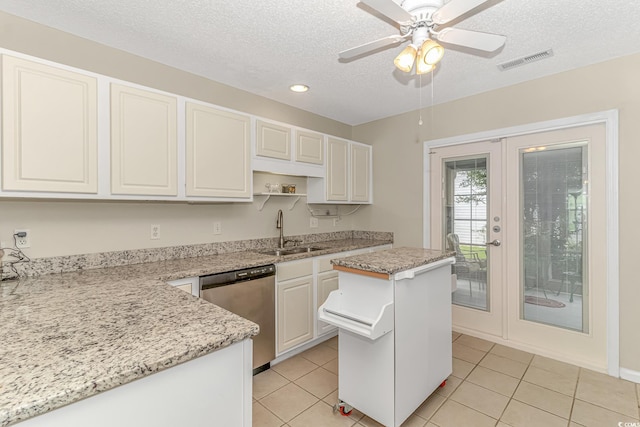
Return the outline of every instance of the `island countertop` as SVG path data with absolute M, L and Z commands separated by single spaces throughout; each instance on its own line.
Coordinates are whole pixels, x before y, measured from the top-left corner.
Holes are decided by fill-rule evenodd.
M 432 263 L 441 260 L 455 256 L 455 252 L 421 248 L 402 247 L 396 248 L 331 260 L 333 265 L 344 268 L 386 275 L 392 275 L 400 272 Z
M 0 426 L 4 427 L 204 355 L 256 335 L 259 331 L 256 324 L 167 284 L 169 280 L 210 274 L 384 244 L 390 242 L 348 239 L 318 243 L 323 249 L 314 253 L 277 257 L 248 251 L 39 276 L 0 283 Z

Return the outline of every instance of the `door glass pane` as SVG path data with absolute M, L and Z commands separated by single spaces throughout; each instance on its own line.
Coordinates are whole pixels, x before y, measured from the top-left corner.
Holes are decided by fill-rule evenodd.
M 488 201 L 487 192 L 487 169 L 488 157 L 483 157 L 448 160 L 444 161 L 445 186 L 444 221 L 444 246 L 456 252 L 456 262 L 452 268 L 457 278 L 457 289 L 452 295 L 453 304 L 484 310 L 489 310 L 488 260 L 488 253 L 486 249 Z
M 522 258 L 520 262 L 521 292 L 521 319 L 583 332 L 587 332 L 587 302 L 583 300 L 587 293 L 586 244 L 586 221 L 588 197 L 585 184 L 587 173 L 587 146 L 573 144 L 531 148 L 520 151 L 521 164 L 520 189 Z

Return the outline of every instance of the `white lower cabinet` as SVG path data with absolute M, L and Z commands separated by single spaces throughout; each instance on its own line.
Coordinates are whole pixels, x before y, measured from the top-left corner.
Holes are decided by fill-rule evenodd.
M 246 339 L 211 353 L 103 392 L 74 403 L 17 423 L 18 427 L 136 427 L 143 426 L 164 427 L 187 426 L 223 426 L 252 427 L 252 339 Z
M 338 272 L 334 270 L 330 261 L 333 259 L 391 248 L 391 244 L 337 253 L 300 260 L 276 264 L 277 298 L 276 314 L 277 318 L 277 352 L 278 356 L 304 344 L 335 331 L 337 327 L 318 320 L 317 310 L 326 300 L 330 292 L 339 288 Z
M 178 279 L 167 282 L 168 284 L 193 295 L 194 296 L 199 297 L 199 277 L 188 277 L 186 278 Z
M 314 337 L 314 329 L 313 325 L 314 319 L 313 291 L 314 287 L 313 268 L 313 259 L 295 261 L 278 264 L 276 276 L 277 284 L 277 353 L 279 354 L 308 341 Z
M 339 289 L 338 275 L 338 271 L 328 271 L 330 272 L 319 273 L 317 280 L 317 297 L 316 310 L 325 302 L 330 292 Z M 317 332 L 318 336 L 334 331 L 337 327 L 319 320 L 317 322 Z

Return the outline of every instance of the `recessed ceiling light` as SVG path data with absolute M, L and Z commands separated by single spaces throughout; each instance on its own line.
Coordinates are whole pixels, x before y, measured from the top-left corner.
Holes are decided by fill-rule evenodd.
M 309 90 L 309 86 L 302 84 L 295 84 L 290 86 L 290 90 L 300 93 L 305 92 Z

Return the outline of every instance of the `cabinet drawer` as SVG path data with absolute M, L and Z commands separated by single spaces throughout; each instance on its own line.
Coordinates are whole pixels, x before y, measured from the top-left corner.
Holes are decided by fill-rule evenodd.
M 320 259 L 318 262 L 318 272 L 320 273 L 332 270 L 332 266 L 331 262 L 330 262 L 332 258 L 323 258 L 325 259 Z
M 306 276 L 313 274 L 313 259 L 307 259 L 309 260 L 298 261 L 290 263 L 278 264 L 276 267 L 276 274 L 278 282 Z
M 333 264 L 331 264 L 331 260 L 333 259 L 337 259 L 342 258 L 348 255 L 352 255 L 350 253 L 346 255 L 343 252 L 342 254 L 338 253 L 329 257 L 318 260 L 318 273 L 321 273 L 329 271 L 333 271 Z

